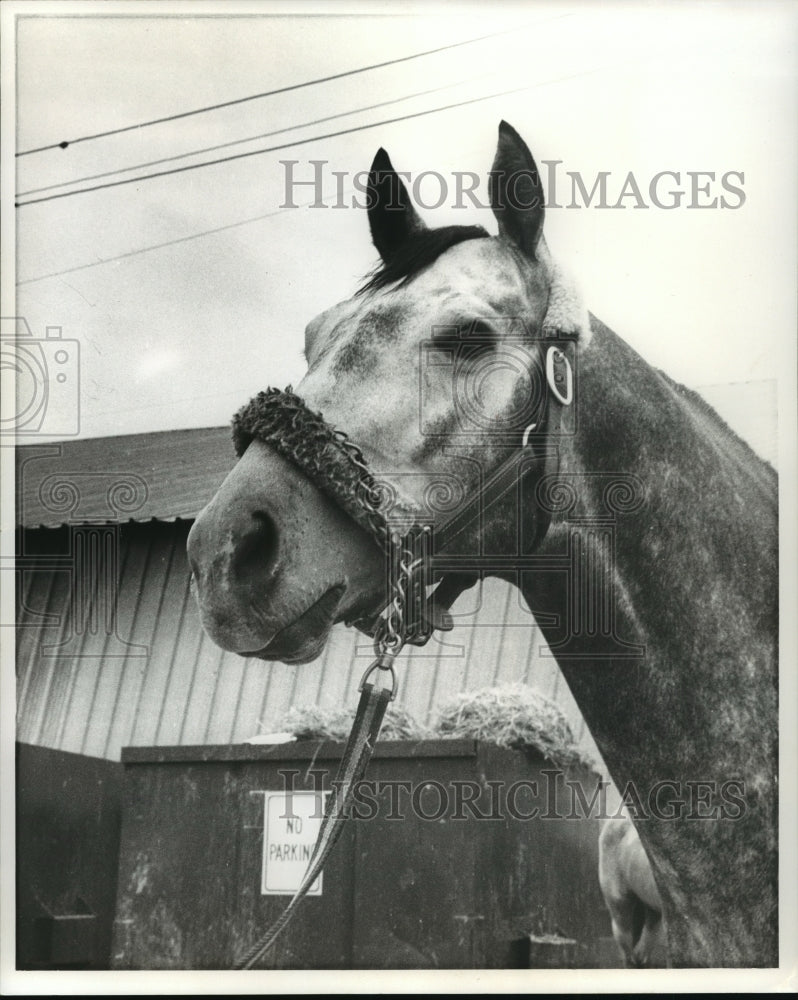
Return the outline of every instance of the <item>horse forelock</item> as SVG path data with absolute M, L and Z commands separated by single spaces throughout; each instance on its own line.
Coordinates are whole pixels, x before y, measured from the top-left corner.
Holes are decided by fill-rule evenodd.
M 489 233 L 480 226 L 449 226 L 432 229 L 418 230 L 412 233 L 391 257 L 384 261 L 368 275 L 356 294 L 360 295 L 379 290 L 398 282 L 406 284 L 437 260 L 445 252 L 452 247 L 468 240 L 489 238 Z
M 491 238 L 481 226 L 447 226 L 434 229 L 424 229 L 413 232 L 394 254 L 368 275 L 356 293 L 356 297 L 382 290 L 391 285 L 406 286 L 433 264 L 449 249 L 467 241 Z M 582 349 L 590 342 L 591 330 L 588 314 L 573 278 L 552 258 L 543 240 L 540 247 L 541 257 L 545 261 L 549 277 L 549 302 L 542 330 L 543 336 L 568 335 L 576 337 Z

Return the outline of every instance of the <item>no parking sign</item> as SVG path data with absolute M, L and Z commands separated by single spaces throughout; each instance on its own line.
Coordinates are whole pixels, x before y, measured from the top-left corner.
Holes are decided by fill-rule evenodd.
M 308 866 L 321 824 L 324 808 L 324 796 L 330 792 L 297 792 L 275 791 L 264 793 L 264 829 L 261 894 L 291 895 L 297 891 Z M 308 895 L 318 896 L 322 894 L 322 873 L 309 889 Z

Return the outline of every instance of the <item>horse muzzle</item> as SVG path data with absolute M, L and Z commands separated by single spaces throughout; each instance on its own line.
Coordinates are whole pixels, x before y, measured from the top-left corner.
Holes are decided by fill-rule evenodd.
M 203 627 L 217 645 L 242 655 L 293 663 L 306 662 L 319 655 L 332 625 L 377 604 L 384 594 L 384 558 L 375 540 L 320 491 L 299 469 L 261 441 L 253 441 L 206 508 L 198 516 L 188 537 L 188 552 Z

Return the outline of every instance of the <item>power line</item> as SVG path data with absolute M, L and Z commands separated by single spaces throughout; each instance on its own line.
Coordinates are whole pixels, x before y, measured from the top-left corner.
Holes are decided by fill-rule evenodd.
M 525 86 L 417 112 L 377 122 L 361 125 L 331 133 L 306 138 L 258 150 L 254 150 L 212 160 L 105 183 L 15 203 L 17 208 L 58 199 L 94 192 L 100 190 L 184 172 L 255 156 L 354 133 L 421 117 L 478 103 L 535 88 L 539 84 L 531 84 Z
M 118 174 L 159 165 L 231 147 L 334 120 L 440 92 L 448 89 L 475 82 L 493 74 L 483 74 L 478 76 L 366 106 L 326 116 L 302 123 L 285 127 L 253 136 L 202 148 L 179 154 L 66 181 L 20 192 L 15 197 L 20 198 Z
M 57 277 L 136 256 L 140 254 L 168 247 L 256 222 L 281 214 L 284 209 L 278 210 L 240 221 L 149 246 L 130 251 L 116 256 L 95 261 L 16 282 L 17 287 Z M 599 72 L 607 67 L 594 67 L 596 68 L 530 85 L 519 90 L 533 89 L 538 86 L 544 86 Z M 307 207 L 316 202 L 316 198 L 296 207 Z M 321 199 L 325 203 L 334 196 L 328 195 Z
M 377 69 L 406 62 L 441 52 L 473 44 L 522 30 L 526 26 L 520 26 L 454 43 L 361 67 L 256 94 L 211 105 L 101 132 L 22 151 L 14 154 L 19 157 L 59 148 L 63 149 L 78 143 L 119 134 L 241 104 L 344 78 Z M 567 14 L 551 20 L 572 16 Z
M 264 220 L 283 213 L 286 208 L 281 208 L 276 210 L 236 222 L 191 234 L 160 243 L 132 250 L 109 258 L 105 258 L 16 282 L 17 287 L 30 284 L 130 258 L 144 253 L 177 245 L 210 235 L 219 233 Z M 339 191 L 334 195 L 328 195 L 320 199 L 325 204 L 335 198 L 339 197 Z M 302 208 L 318 203 L 316 198 L 295 207 Z M 352 192 L 342 192 L 346 194 Z

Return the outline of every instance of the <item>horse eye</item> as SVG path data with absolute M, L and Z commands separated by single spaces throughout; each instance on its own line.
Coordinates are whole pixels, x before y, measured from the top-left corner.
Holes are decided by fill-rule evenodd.
M 481 320 L 461 320 L 463 321 L 433 327 L 433 335 L 436 342 L 453 343 L 463 341 L 469 342 L 492 343 L 497 339 L 497 332 L 488 322 Z
M 474 339 L 482 341 L 492 341 L 497 339 L 497 334 L 495 329 L 488 323 L 482 320 L 474 320 L 469 324 L 463 326 L 463 335 L 469 339 Z
M 488 338 L 492 339 L 496 336 L 496 332 L 490 324 L 481 319 L 477 319 L 471 324 L 471 328 L 468 332 L 469 337 L 478 337 L 481 339 Z

